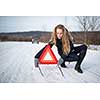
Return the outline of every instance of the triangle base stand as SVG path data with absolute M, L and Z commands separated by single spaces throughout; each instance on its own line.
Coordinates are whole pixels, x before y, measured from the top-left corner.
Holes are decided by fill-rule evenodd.
M 44 73 L 43 75 L 41 68 L 39 66 L 39 70 L 42 76 L 44 77 Z
M 64 78 L 64 74 L 63 71 L 62 71 L 60 66 L 58 64 L 57 66 L 61 73 Z
M 59 65 L 55 66 L 58 67 L 59 70 L 62 76 L 63 78 L 64 76 L 63 70 L 62 72 L 60 65 L 59 67 Z M 44 75 L 40 67 L 41 66 L 38 67 L 40 72 L 43 77 L 44 77 Z

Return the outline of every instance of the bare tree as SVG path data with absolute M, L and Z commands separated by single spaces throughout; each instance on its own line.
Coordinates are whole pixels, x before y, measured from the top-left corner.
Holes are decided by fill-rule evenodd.
M 88 16 L 76 16 L 78 24 L 79 24 L 79 28 L 83 31 L 84 31 L 84 42 L 87 43 L 87 34 L 86 34 L 89 29 L 89 22 L 88 24 L 89 20 L 88 22 L 89 18 Z
M 78 23 L 81 30 L 84 31 L 100 31 L 100 16 L 76 16 L 77 20 Z
M 84 39 L 85 41 L 83 42 L 87 43 L 87 34 L 85 34 L 89 31 L 100 31 L 100 16 L 76 16 L 77 21 L 82 32 L 83 30 L 84 32 Z
M 84 32 L 89 30 L 89 25 L 88 21 L 89 23 L 88 19 L 89 21 L 89 16 L 76 16 L 77 20 L 78 23 L 81 30 L 84 31 Z
M 90 16 L 88 21 L 89 25 L 89 31 L 100 31 L 100 16 Z

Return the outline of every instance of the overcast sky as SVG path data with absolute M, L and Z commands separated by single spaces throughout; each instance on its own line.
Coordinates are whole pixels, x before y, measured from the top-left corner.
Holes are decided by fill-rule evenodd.
M 77 23 L 76 22 L 74 17 L 76 16 L 65 16 L 67 17 L 63 16 L 0 16 L 0 32 L 9 32 L 24 31 L 30 31 L 37 30 L 48 31 L 52 31 L 57 24 L 62 24 L 66 26 L 71 31 L 75 31 L 79 30 L 78 27 Z

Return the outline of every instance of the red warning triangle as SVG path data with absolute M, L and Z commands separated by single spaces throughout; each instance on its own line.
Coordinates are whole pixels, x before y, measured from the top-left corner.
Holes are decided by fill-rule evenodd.
M 50 45 L 47 45 L 43 51 L 40 57 L 39 58 L 39 62 L 42 64 L 57 64 L 58 61 L 51 48 L 50 49 Z M 45 56 L 47 56 L 48 54 L 49 58 Z

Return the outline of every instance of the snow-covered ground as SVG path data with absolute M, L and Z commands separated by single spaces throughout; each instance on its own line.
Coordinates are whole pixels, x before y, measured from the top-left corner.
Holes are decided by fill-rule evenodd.
M 67 68 L 61 68 L 64 74 L 64 76 L 63 78 L 59 70 L 56 66 L 57 65 L 45 64 L 40 64 L 40 67 L 44 75 L 44 77 L 41 75 L 39 69 L 34 67 L 34 55 L 42 48 L 47 44 L 41 43 L 37 44 L 33 44 L 30 42 L 0 42 L 0 82 L 4 83 L 8 82 L 12 83 L 25 82 L 23 83 L 29 82 L 27 83 L 34 82 L 50 82 L 57 83 L 61 82 L 74 83 L 99 83 L 100 81 L 100 46 L 92 46 L 92 48 L 95 47 L 98 49 L 88 49 L 86 56 L 82 64 L 82 68 L 84 73 L 82 74 L 79 73 L 74 70 L 74 67 L 76 62 L 73 62 L 69 64 L 67 61 L 66 64 L 69 67 Z M 58 60 L 59 58 L 59 54 L 58 56 L 57 50 L 55 46 L 53 46 L 52 50 L 53 50 L 57 58 Z

